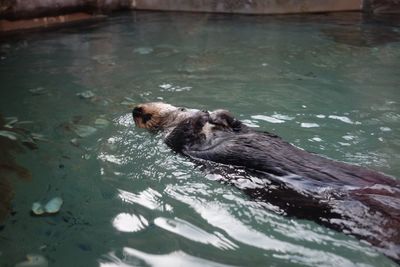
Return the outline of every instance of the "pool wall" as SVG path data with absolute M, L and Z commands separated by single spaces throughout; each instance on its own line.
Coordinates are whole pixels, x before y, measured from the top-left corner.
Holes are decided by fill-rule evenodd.
M 350 11 L 356 11 L 372 13 L 400 13 L 400 1 L 396 0 L 306 0 L 299 1 L 295 0 L 178 0 L 0 0 L 0 32 L 8 32 L 17 30 L 41 27 L 45 27 L 91 19 L 97 19 L 98 15 L 118 10 L 146 10 L 169 11 L 202 12 L 230 13 L 249 14 L 283 14 Z
M 302 0 L 304 1 L 288 0 L 283 1 L 281 0 L 223 0 L 221 1 L 207 0 L 137 0 L 135 4 L 137 9 L 151 9 L 160 10 L 183 11 L 208 12 L 229 13 L 256 14 L 277 14 L 300 13 L 326 12 L 339 11 L 359 11 L 362 7 L 362 0 L 327 0 L 323 1 L 317 0 Z

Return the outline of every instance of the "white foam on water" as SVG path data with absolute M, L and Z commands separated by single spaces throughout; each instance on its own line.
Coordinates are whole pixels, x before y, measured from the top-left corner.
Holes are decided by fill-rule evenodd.
M 259 120 L 266 121 L 270 123 L 282 123 L 286 122 L 284 120 L 275 118 L 271 116 L 261 115 L 254 115 L 250 117 L 257 120 Z
M 320 138 L 318 137 L 315 137 L 308 139 L 309 141 L 316 142 L 320 142 L 324 141 Z
M 393 130 L 392 129 L 388 127 L 380 127 L 380 130 L 384 132 L 388 132 Z
M 246 126 L 255 128 L 259 128 L 260 126 L 255 122 L 251 120 L 245 119 L 246 120 L 242 120 L 242 121 Z
M 313 128 L 320 127 L 319 124 L 315 123 L 301 123 L 301 124 L 300 126 L 304 128 Z
M 354 122 L 352 120 L 345 116 L 329 115 L 328 118 L 329 118 L 342 121 L 342 122 L 350 124 L 354 124 Z
M 295 117 L 291 117 L 287 115 L 281 114 L 276 114 L 272 115 L 272 117 L 280 120 L 293 120 L 294 118 Z

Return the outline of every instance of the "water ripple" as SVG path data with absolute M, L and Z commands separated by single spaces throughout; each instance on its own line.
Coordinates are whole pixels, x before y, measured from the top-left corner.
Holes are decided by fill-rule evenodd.
M 154 220 L 155 225 L 156 225 L 163 229 L 197 242 L 205 244 L 210 244 L 220 249 L 226 250 L 229 249 L 234 249 L 239 247 L 225 237 L 219 232 L 214 232 L 214 234 L 209 233 L 188 222 L 178 218 L 171 219 L 159 217 Z
M 211 225 L 224 231 L 233 239 L 243 244 L 265 250 L 271 252 L 273 257 L 281 259 L 288 259 L 293 262 L 310 266 L 361 266 L 361 264 L 350 260 L 330 252 L 314 249 L 279 240 L 253 229 L 229 213 L 227 208 L 222 206 L 221 203 L 202 201 L 183 194 L 171 187 L 166 189 L 166 193 L 172 197 L 188 205 L 200 215 L 205 220 Z M 371 265 L 362 265 L 366 267 Z
M 147 253 L 128 247 L 123 248 L 124 260 L 120 260 L 114 253 L 110 253 L 107 258 L 109 259 L 100 261 L 100 267 L 125 267 L 138 266 L 137 259 L 140 259 L 150 266 L 157 267 L 175 267 L 179 266 L 202 267 L 206 266 L 211 267 L 228 267 L 233 265 L 227 265 L 218 263 L 208 260 L 197 257 L 192 256 L 182 251 L 175 251 L 168 254 L 162 254 L 160 255 Z
M 151 210 L 165 210 L 170 211 L 174 208 L 168 204 L 163 205 L 162 201 L 160 200 L 162 196 L 160 193 L 153 189 L 149 188 L 137 194 L 136 194 L 126 191 L 119 189 L 118 190 L 119 194 L 118 195 L 121 200 L 125 202 L 133 204 L 133 203 L 138 204 Z

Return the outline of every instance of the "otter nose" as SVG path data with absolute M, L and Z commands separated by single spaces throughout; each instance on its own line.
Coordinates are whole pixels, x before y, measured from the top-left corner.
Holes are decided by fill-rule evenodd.
M 132 111 L 132 113 L 133 117 L 137 117 L 142 115 L 143 113 L 143 109 L 140 107 L 135 107 Z

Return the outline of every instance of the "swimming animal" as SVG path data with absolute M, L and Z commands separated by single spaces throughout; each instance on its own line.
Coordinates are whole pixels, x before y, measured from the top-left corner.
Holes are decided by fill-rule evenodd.
M 172 150 L 187 157 L 203 166 L 207 167 L 208 171 L 220 173 L 229 183 L 238 187 L 254 199 L 268 203 L 274 210 L 286 215 L 310 220 L 366 241 L 387 256 L 400 263 L 400 183 L 397 179 L 367 168 L 333 160 L 301 149 L 285 141 L 277 135 L 267 132 L 256 131 L 248 127 L 226 110 L 204 111 L 174 106 L 166 103 L 154 102 L 141 104 L 133 109 L 132 114 L 136 126 L 154 132 L 161 132 L 165 142 Z M 237 175 L 228 175 L 236 171 Z

